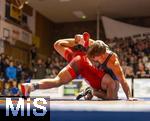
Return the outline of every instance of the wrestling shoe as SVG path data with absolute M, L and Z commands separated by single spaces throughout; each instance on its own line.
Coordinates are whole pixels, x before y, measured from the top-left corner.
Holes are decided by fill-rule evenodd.
M 21 84 L 21 90 L 23 97 L 27 98 L 28 97 L 30 96 L 31 86 L 31 84 L 29 83 L 25 83 Z
M 83 91 L 77 95 L 76 100 L 80 100 L 83 96 L 84 98 L 84 92 Z
M 85 100 L 91 100 L 93 96 L 92 93 L 92 89 L 89 87 L 87 87 L 87 88 L 77 95 L 76 100 L 80 100 L 83 96 Z
M 83 33 L 84 45 L 82 45 L 86 48 L 90 47 L 89 46 L 89 44 L 90 34 L 87 32 L 85 32 Z
M 75 42 L 79 44 L 80 45 L 81 45 L 86 48 L 90 47 L 89 46 L 89 44 L 90 34 L 88 32 L 84 32 L 82 35 L 80 34 L 75 35 Z

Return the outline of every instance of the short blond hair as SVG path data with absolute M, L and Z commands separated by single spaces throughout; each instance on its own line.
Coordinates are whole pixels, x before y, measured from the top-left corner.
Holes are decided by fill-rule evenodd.
M 92 57 L 99 56 L 101 54 L 105 54 L 107 48 L 109 48 L 108 45 L 106 45 L 103 41 L 99 40 L 96 40 L 88 49 L 88 50 L 87 54 L 89 58 L 94 58 Z

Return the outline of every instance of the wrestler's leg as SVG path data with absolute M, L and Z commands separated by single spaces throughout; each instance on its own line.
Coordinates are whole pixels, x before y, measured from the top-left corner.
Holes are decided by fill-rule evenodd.
M 100 90 L 94 90 L 93 88 L 93 95 L 99 98 L 106 99 L 111 99 L 109 100 L 114 99 L 118 99 L 118 95 L 119 83 L 111 78 L 111 76 L 107 74 L 105 74 L 101 82 L 101 85 L 102 89 Z
M 68 71 L 66 67 L 64 68 L 63 68 L 55 78 L 47 79 L 43 79 L 39 81 L 39 89 L 47 89 L 55 87 L 58 87 L 71 81 L 72 81 L 73 78 L 69 71 Z
M 38 89 L 47 89 L 51 88 L 58 87 L 71 81 L 76 77 L 76 73 L 74 71 L 72 67 L 69 66 L 71 65 L 68 65 L 64 68 L 63 68 L 55 78 L 45 79 L 40 80 L 38 83 L 25 83 L 21 85 L 21 89 L 24 96 L 28 96 L 30 92 L 35 90 Z

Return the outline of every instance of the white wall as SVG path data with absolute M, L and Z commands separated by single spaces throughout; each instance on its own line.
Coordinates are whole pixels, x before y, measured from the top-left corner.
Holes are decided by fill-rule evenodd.
M 105 32 L 106 38 L 111 38 L 109 39 L 116 37 L 126 37 L 135 35 L 140 34 L 146 33 L 150 33 L 150 28 L 136 26 L 134 25 L 128 24 L 118 21 L 114 20 L 110 18 L 102 16 L 104 17 L 101 18 L 102 20 Z
M 148 79 L 136 79 L 134 80 L 135 84 L 134 85 L 135 97 L 150 97 L 150 78 Z

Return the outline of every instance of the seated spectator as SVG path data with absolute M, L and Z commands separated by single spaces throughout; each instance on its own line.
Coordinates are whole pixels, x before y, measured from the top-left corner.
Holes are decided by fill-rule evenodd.
M 136 74 L 138 78 L 141 78 L 146 76 L 145 67 L 143 63 L 141 62 L 139 62 L 138 65 L 138 69 Z
M 22 73 L 23 69 L 22 71 L 22 65 L 20 63 L 17 67 L 17 71 L 16 69 L 17 73 L 16 77 L 17 79 L 17 85 L 21 82 L 22 78 Z
M 15 81 L 13 81 L 12 84 L 13 85 L 11 89 L 10 87 L 10 95 L 13 96 L 19 96 L 20 94 L 19 88 L 17 86 L 17 82 Z
M 52 69 L 50 67 L 52 66 L 49 65 L 46 69 L 46 77 L 50 77 L 51 73 L 52 73 Z
M 34 64 L 37 54 L 37 48 L 34 43 L 31 48 L 31 58 L 32 66 L 34 66 Z
M 51 59 L 52 58 L 48 57 L 46 63 L 45 61 L 46 68 L 49 68 L 51 63 Z
M 134 74 L 132 66 L 127 66 L 125 70 L 125 74 L 126 78 L 130 78 L 134 77 Z
M 10 64 L 9 57 L 8 59 L 7 57 L 3 59 L 2 62 L 2 75 L 6 82 L 8 80 L 6 72 L 6 68 L 9 67 L 9 62 Z
M 41 79 L 45 78 L 46 74 L 46 68 L 44 64 L 42 59 L 38 59 L 37 63 L 34 69 L 35 75 L 36 80 L 37 79 Z
M 5 85 L 3 93 L 4 96 L 10 96 L 10 89 L 11 85 L 10 87 L 10 82 L 6 82 L 8 83 L 5 83 Z

